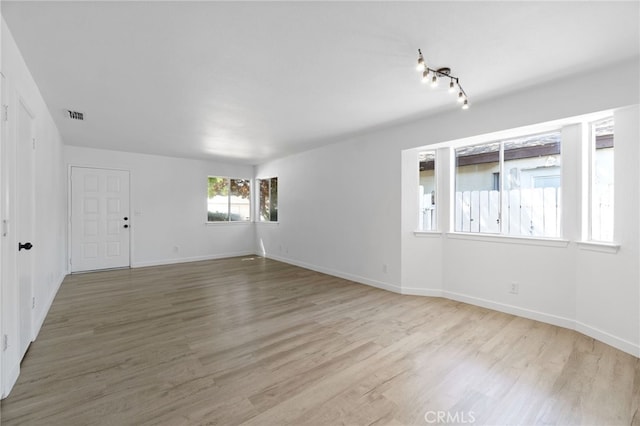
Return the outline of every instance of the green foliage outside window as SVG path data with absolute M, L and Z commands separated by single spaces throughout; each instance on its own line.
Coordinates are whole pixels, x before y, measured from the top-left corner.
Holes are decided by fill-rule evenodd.
M 259 204 L 259 209 L 260 221 L 273 222 L 278 221 L 278 180 L 277 176 L 272 178 L 264 179 L 259 179 L 259 189 L 260 193 Z

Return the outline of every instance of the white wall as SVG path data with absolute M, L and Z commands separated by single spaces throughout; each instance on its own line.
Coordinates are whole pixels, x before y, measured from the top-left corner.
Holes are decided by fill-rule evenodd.
M 636 193 L 640 177 L 637 166 L 640 155 L 638 147 L 640 110 L 637 105 L 615 110 L 616 130 L 616 161 L 615 240 L 621 247 L 617 253 L 607 247 L 578 244 L 582 239 L 582 180 L 587 164 L 582 162 L 581 148 L 588 136 L 580 125 L 566 125 L 563 129 L 563 209 L 565 242 L 532 241 L 450 234 L 443 238 L 444 277 L 442 294 L 448 297 L 576 329 L 637 356 L 640 352 L 640 275 L 637 262 L 640 243 L 638 224 L 639 213 L 638 198 L 629 195 Z M 514 282 L 519 285 L 520 292 L 516 295 L 509 293 L 509 285 Z
M 365 139 L 357 138 L 340 144 L 327 146 L 284 158 L 258 167 L 256 177 L 278 176 L 278 224 L 256 223 L 256 237 L 258 253 L 305 267 L 391 290 L 399 290 L 400 280 L 399 234 L 400 196 L 397 185 L 400 174 L 399 153 L 383 144 L 371 144 Z
M 16 153 L 15 146 L 15 121 L 18 101 L 22 100 L 34 115 L 34 135 L 36 140 L 35 161 L 35 229 L 34 248 L 31 254 L 33 258 L 33 295 L 36 299 L 36 306 L 32 312 L 33 338 L 35 338 L 66 272 L 66 211 L 64 178 L 65 174 L 62 159 L 62 145 L 61 138 L 50 113 L 3 19 L 2 21 L 1 70 L 5 78 L 4 102 L 9 106 L 9 118 L 2 143 L 2 220 L 9 220 L 8 235 L 2 238 L 2 333 L 8 336 L 9 346 L 2 359 L 2 392 L 5 396 L 17 378 L 19 371 L 18 336 L 19 330 L 18 313 L 18 292 L 15 265 L 15 257 L 18 238 L 13 231 L 19 215 L 14 206 L 15 194 Z
M 614 114 L 615 128 L 615 151 L 614 240 L 620 244 L 620 252 L 613 254 L 581 249 L 577 251 L 576 284 L 576 318 L 578 329 L 617 346 L 635 347 L 635 356 L 640 356 L 638 348 L 640 337 L 640 229 L 640 210 L 638 193 L 640 186 L 640 107 L 618 109 Z M 615 340 L 623 340 L 618 345 Z
M 353 136 L 336 144 L 269 162 L 256 167 L 257 176 L 279 176 L 279 225 L 257 225 L 256 236 L 259 251 L 267 256 L 368 284 L 405 293 L 446 296 L 578 329 L 636 355 L 640 354 L 638 277 L 638 207 L 631 202 L 616 204 L 616 226 L 620 235 L 626 235 L 619 254 L 596 253 L 604 265 L 599 274 L 578 271 L 594 254 L 578 248 L 574 242 L 541 245 L 519 242 L 506 243 L 493 239 L 452 238 L 438 235 L 414 235 L 417 225 L 417 154 L 405 150 L 601 111 L 639 104 L 639 59 L 635 59 L 614 65 L 621 78 L 607 81 L 592 78 L 600 72 L 593 71 L 472 105 L 468 111 L 453 110 L 419 120 Z M 630 148 L 638 140 L 629 129 L 638 129 L 637 107 L 626 113 L 626 124 L 616 123 L 616 151 L 621 143 L 627 148 L 626 164 L 617 162 L 616 190 L 621 179 L 638 186 L 638 153 Z M 570 155 L 564 160 L 563 181 L 575 190 L 565 193 L 565 238 L 575 242 L 580 237 L 579 212 L 580 198 L 577 187 L 579 158 L 569 159 Z M 438 185 L 440 217 L 449 216 L 447 194 L 452 182 L 440 178 Z M 570 140 L 568 151 L 575 148 L 580 135 L 579 129 L 568 127 L 564 136 Z M 511 281 L 519 281 L 520 295 L 510 295 L 506 290 Z M 615 292 L 607 291 L 602 282 L 612 281 Z M 339 212 L 329 211 L 328 206 L 340 206 Z M 620 221 L 619 214 L 628 219 Z
M 131 204 L 131 266 L 136 267 L 253 254 L 255 251 L 254 232 L 252 223 L 225 223 L 207 224 L 207 176 L 224 176 L 240 178 L 253 178 L 253 167 L 197 160 L 65 146 L 64 159 L 66 166 L 78 166 L 130 170 Z
M 562 132 L 563 154 L 563 192 L 564 242 L 535 241 L 454 234 L 443 236 L 431 234 L 409 236 L 416 223 L 413 216 L 412 191 L 416 190 L 415 178 L 416 150 L 404 150 L 403 215 L 403 261 L 408 266 L 403 270 L 402 291 L 406 293 L 439 295 L 575 329 L 635 355 L 640 354 L 640 275 L 637 261 L 640 244 L 638 221 L 640 214 L 637 197 L 629 196 L 637 192 L 640 175 L 637 167 L 640 156 L 638 145 L 640 109 L 636 106 L 615 109 L 616 133 L 616 165 L 615 240 L 621 247 L 618 253 L 607 247 L 579 244 L 583 237 L 583 213 L 579 207 L 583 204 L 583 184 L 588 173 L 588 164 L 583 161 L 588 129 L 576 124 L 564 124 Z M 414 253 L 427 250 L 440 251 L 444 261 L 443 283 L 433 286 L 421 276 L 420 260 Z M 449 178 L 454 174 L 454 165 L 443 160 L 440 171 Z M 519 285 L 520 291 L 517 295 L 509 293 L 509 285 L 514 282 Z

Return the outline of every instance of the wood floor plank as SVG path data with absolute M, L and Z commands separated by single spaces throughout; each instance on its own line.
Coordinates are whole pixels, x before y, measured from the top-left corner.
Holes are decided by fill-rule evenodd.
M 20 378 L 10 396 L 2 402 L 2 425 L 339 425 L 425 425 L 425 416 L 452 415 L 444 424 L 469 423 L 471 415 L 475 424 L 553 424 L 640 425 L 640 360 L 577 332 L 454 301 L 436 298 L 403 296 L 255 256 L 251 261 L 238 258 L 67 276 L 38 337 L 23 362 Z

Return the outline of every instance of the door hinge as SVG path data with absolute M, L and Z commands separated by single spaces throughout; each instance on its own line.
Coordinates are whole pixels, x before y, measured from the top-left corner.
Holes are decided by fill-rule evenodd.
M 3 105 L 2 108 L 2 120 L 6 122 L 8 121 L 8 110 L 9 106 L 7 105 Z
M 36 148 L 36 140 L 34 137 L 32 140 L 32 147 L 34 151 Z
M 2 236 L 5 237 L 8 235 L 8 222 L 5 218 L 3 221 L 2 219 Z
M 32 309 L 35 309 L 36 305 L 36 298 L 34 297 L 32 297 Z
M 8 349 L 8 335 L 6 334 L 3 335 L 2 350 L 5 351 Z

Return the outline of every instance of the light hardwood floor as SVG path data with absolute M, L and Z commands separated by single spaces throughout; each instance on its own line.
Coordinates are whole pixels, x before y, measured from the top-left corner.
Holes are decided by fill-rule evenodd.
M 67 276 L 38 337 L 23 362 L 21 375 L 11 395 L 2 402 L 2 425 L 186 425 L 217 424 L 280 425 L 380 425 L 473 424 L 572 424 L 617 425 L 640 424 L 640 360 L 576 332 L 445 299 L 402 296 L 266 259 L 231 259 Z

